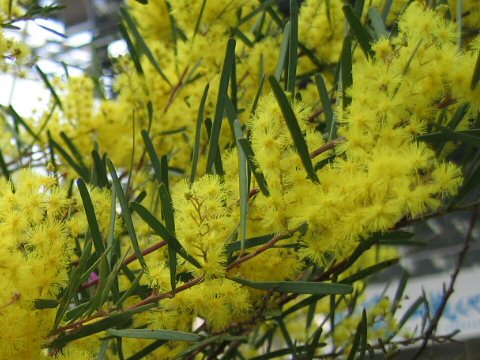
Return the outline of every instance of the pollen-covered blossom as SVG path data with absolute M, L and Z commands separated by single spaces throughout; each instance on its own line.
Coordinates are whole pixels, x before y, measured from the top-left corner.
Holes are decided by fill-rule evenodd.
M 5 72 L 14 70 L 14 65 L 19 65 L 26 64 L 28 61 L 31 53 L 29 47 L 24 43 L 15 39 L 11 36 L 6 35 L 2 25 L 0 29 L 0 71 Z M 26 10 L 20 2 L 15 0 L 14 1 L 2 0 L 0 2 L 0 24 L 7 24 L 12 20 L 24 14 Z
M 0 323 L 2 330 L 0 337 L 1 358 L 18 359 L 39 359 L 55 316 L 56 309 L 36 309 L 34 300 L 54 298 L 68 281 L 67 269 L 73 251 L 64 220 L 67 215 L 69 203 L 64 193 L 62 194 L 52 178 L 39 175 L 30 170 L 22 170 L 14 179 L 14 184 L 0 179 L 0 280 L 2 284 L 0 295 Z
M 213 1 L 209 2 L 181 0 L 170 1 L 172 13 L 181 28 L 188 33 L 193 32 L 197 24 L 191 19 L 196 19 L 200 17 L 199 28 L 199 33 L 207 32 L 212 25 L 219 25 L 225 30 L 231 26 L 235 26 L 238 21 L 238 12 L 243 11 L 245 15 L 255 8 L 255 1 L 249 0 L 235 0 L 226 2 L 220 1 Z
M 233 235 L 237 222 L 230 215 L 230 210 L 225 207 L 225 199 L 227 195 L 223 189 L 219 177 L 210 175 L 206 175 L 196 180 L 190 188 L 186 181 L 180 182 L 173 190 L 172 194 L 175 211 L 175 220 L 179 225 L 176 235 L 186 251 L 198 260 L 202 266 L 200 270 L 192 267 L 192 271 L 209 278 L 221 275 L 225 272 L 226 256 L 225 248 L 227 239 Z
M 452 64 L 460 64 L 456 57 L 462 56 L 455 47 L 453 30 L 449 24 L 437 18 L 434 12 L 425 9 L 415 2 L 406 12 L 399 22 L 400 33 L 389 46 L 383 39 L 374 47 L 378 55 L 371 60 L 359 60 L 353 67 L 354 84 L 348 93 L 353 100 L 344 112 L 338 107 L 341 126 L 338 133 L 347 139 L 337 150 L 339 155 L 333 163 L 317 171 L 320 181 L 318 185 L 303 179 L 292 181 L 293 187 L 289 187 L 287 179 L 296 173 L 294 164 L 298 156 L 292 152 L 287 161 L 289 135 L 281 115 L 277 121 L 278 108 L 275 102 L 262 100 L 251 123 L 252 143 L 259 166 L 264 172 L 271 193 L 269 197 L 257 196 L 254 206 L 264 206 L 261 221 L 267 230 L 279 232 L 294 228 L 304 222 L 308 223 L 308 230 L 303 240 L 308 246 L 300 252 L 319 262 L 332 255 L 348 254 L 358 241 L 374 232 L 388 230 L 404 216 L 418 216 L 430 209 L 440 206 L 442 195 L 455 192 L 461 182 L 461 174 L 455 165 L 440 162 L 426 144 L 414 139 L 423 132 L 426 124 L 434 120 L 444 98 L 455 92 L 459 80 L 451 81 L 460 69 L 451 69 Z M 307 141 L 313 137 L 322 138 L 321 133 L 306 132 Z M 306 116 L 296 113 L 301 127 Z M 465 96 L 458 94 L 456 100 L 463 103 Z M 459 88 L 469 89 L 466 79 Z M 422 30 L 416 20 L 421 18 Z M 449 30 L 453 34 L 445 35 Z

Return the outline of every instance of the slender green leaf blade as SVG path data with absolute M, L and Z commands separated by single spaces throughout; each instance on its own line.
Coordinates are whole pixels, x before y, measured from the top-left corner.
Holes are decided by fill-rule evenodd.
M 168 243 L 168 245 L 173 247 L 176 252 L 186 260 L 199 269 L 202 265 L 194 258 L 185 252 L 179 241 L 173 236 L 159 220 L 144 207 L 137 203 L 133 202 L 131 205 L 134 210 L 150 227 L 153 230 L 164 240 Z
M 174 215 L 171 197 L 166 185 L 162 183 L 159 188 L 162 208 L 163 215 L 165 220 L 166 229 L 175 237 L 175 226 Z M 169 244 L 168 247 L 168 262 L 169 266 L 171 287 L 173 291 L 175 291 L 176 285 L 176 277 L 177 261 L 175 247 Z
M 294 98 L 296 78 L 296 74 L 298 58 L 298 6 L 296 0 L 290 0 L 290 29 L 288 58 L 287 75 L 287 90 Z
M 6 162 L 5 161 L 2 151 L 0 149 L 0 168 L 4 177 L 9 181 L 10 181 L 11 177 L 11 175 Z
M 291 281 L 269 282 L 255 282 L 243 279 L 235 278 L 230 279 L 246 286 L 261 290 L 281 292 L 284 293 L 309 294 L 321 295 L 340 294 L 350 294 L 353 290 L 352 286 L 348 284 L 336 283 L 324 283 L 300 281 Z
M 289 130 L 293 141 L 303 165 L 310 179 L 315 182 L 320 182 L 316 174 L 310 157 L 310 153 L 294 112 L 286 95 L 280 86 L 280 85 L 274 76 L 270 76 L 269 79 L 271 86 Z
M 89 224 L 90 232 L 92 236 L 94 246 L 99 256 L 105 252 L 105 247 L 98 222 L 94 207 L 89 192 L 85 183 L 83 179 L 77 179 L 77 184 L 83 203 L 88 224 Z
M 119 25 L 119 29 L 120 33 L 125 41 L 131 58 L 133 62 L 136 69 L 137 73 L 143 75 L 144 73 L 143 69 L 140 62 L 139 56 L 131 39 L 126 28 L 125 27 L 121 22 Z
M 128 358 L 127 360 L 140 360 L 145 359 L 146 356 L 150 354 L 164 344 L 165 344 L 166 340 L 157 340 L 147 346 L 133 355 Z
M 144 273 L 144 269 L 141 269 L 139 273 L 136 276 L 134 280 L 128 290 L 123 293 L 123 295 L 119 298 L 115 304 L 116 306 L 121 307 L 122 305 L 128 297 L 134 293 L 137 289 L 139 287 L 140 281 Z
M 57 300 L 53 299 L 36 299 L 33 301 L 34 307 L 35 309 L 39 309 L 39 310 L 43 309 L 47 309 L 56 308 L 59 304 L 59 302 Z
M 139 245 L 130 212 L 126 196 L 123 190 L 115 168 L 113 164 L 110 159 L 107 159 L 107 164 L 112 180 L 115 191 L 120 204 L 125 225 L 126 228 L 132 243 L 133 248 L 142 267 L 146 269 L 146 263 Z
M 402 275 L 398 284 L 397 289 L 392 302 L 390 310 L 394 315 L 396 311 L 397 310 L 401 300 L 407 283 L 409 278 L 409 274 L 406 270 Z
M 379 12 L 375 7 L 371 7 L 368 11 L 368 15 L 372 25 L 374 29 L 377 40 L 383 37 L 386 38 L 388 37 L 388 33 L 386 29 L 385 24 L 380 13 Z
M 373 56 L 374 54 L 371 48 L 370 44 L 372 40 L 362 24 L 360 20 L 350 5 L 345 5 L 342 9 L 349 24 L 353 33 L 357 39 L 362 50 L 367 57 L 368 58 Z
M 397 327 L 397 332 L 401 329 L 410 318 L 417 310 L 419 306 L 425 303 L 425 297 L 421 296 L 414 301 L 406 311 L 400 320 Z M 390 337 L 390 338 L 393 337 L 393 333 Z
M 240 123 L 237 118 L 234 121 L 234 129 L 237 142 L 238 163 L 239 169 L 239 182 L 240 204 L 240 232 L 241 250 L 244 249 L 247 231 L 247 215 L 248 209 L 249 191 L 248 170 L 247 159 L 245 153 L 241 149 L 238 140 L 242 138 L 243 134 Z
M 134 314 L 144 312 L 150 309 L 156 305 L 154 304 L 150 304 L 142 306 L 129 310 L 128 310 L 109 316 L 91 324 L 85 325 L 81 327 L 76 331 L 59 337 L 53 340 L 49 345 L 49 347 L 60 347 L 72 341 L 80 339 L 106 330 L 117 326 L 121 326 L 131 319 Z
M 192 167 L 190 177 L 190 184 L 193 184 L 196 176 L 199 154 L 200 154 L 201 136 L 202 127 L 204 119 L 206 102 L 209 90 L 209 83 L 205 87 L 201 100 L 198 113 L 196 127 L 195 137 L 195 141 L 192 156 Z
M 121 6 L 120 11 L 122 17 L 125 21 L 128 27 L 132 33 L 139 46 L 141 50 L 146 56 L 155 69 L 164 80 L 171 86 L 171 83 L 165 74 L 160 65 L 151 51 L 145 42 L 145 41 L 139 31 L 135 22 L 131 16 L 125 8 Z
M 390 259 L 371 266 L 366 268 L 347 278 L 342 280 L 343 282 L 348 283 L 352 283 L 360 280 L 371 275 L 384 269 L 394 265 L 397 264 L 399 259 Z
M 65 149 L 54 140 L 53 139 L 49 132 L 49 141 L 51 148 L 56 150 L 77 173 L 77 174 L 87 182 L 91 181 L 90 180 L 90 173 L 88 169 L 75 161 L 65 150 Z
M 341 58 L 340 71 L 341 69 L 342 95 L 342 106 L 344 110 L 349 106 L 351 102 L 351 98 L 347 94 L 347 90 L 351 87 L 353 83 L 352 70 L 352 61 L 351 38 L 348 34 L 344 40 Z
M 115 329 L 108 329 L 107 332 L 111 335 L 118 337 L 122 337 L 142 339 L 169 340 L 167 341 L 198 341 L 202 338 L 197 334 L 178 331 L 166 330 L 137 329 L 123 329 L 119 330 Z
M 435 125 L 439 128 L 439 129 L 441 133 L 445 134 L 450 140 L 457 141 L 471 145 L 477 148 L 480 148 L 480 136 L 474 136 L 476 135 L 477 131 L 475 131 L 472 136 L 472 131 L 465 133 L 465 131 L 461 132 L 462 131 L 453 131 L 448 128 L 438 124 Z M 480 129 L 476 129 L 474 130 L 479 130 Z
M 287 22 L 284 29 L 284 36 L 280 50 L 280 52 L 274 77 L 279 81 L 280 81 L 284 69 L 289 47 L 291 26 L 290 22 Z
M 60 108 L 61 109 L 63 110 L 63 106 L 61 101 L 54 88 L 51 84 L 47 76 L 41 69 L 37 64 L 35 67 L 35 68 L 41 77 L 44 83 L 50 92 L 55 101 Z
M 242 138 L 237 140 L 238 144 L 240 148 L 244 153 L 247 159 L 248 164 L 263 195 L 269 196 L 269 192 L 267 183 L 264 174 L 258 166 L 255 160 L 255 155 L 251 146 L 247 139 Z
M 224 63 L 220 78 L 218 94 L 214 117 L 210 137 L 209 149 L 207 157 L 207 165 L 206 169 L 207 173 L 210 173 L 216 156 L 220 156 L 221 155 L 216 153 L 219 151 L 219 140 L 226 99 L 228 95 L 227 92 L 235 60 L 235 40 L 229 38 L 227 45 Z M 236 84 L 232 85 L 236 87 Z
M 333 108 L 328 92 L 324 78 L 321 74 L 315 74 L 315 82 L 318 90 L 325 115 L 327 127 L 328 139 L 331 140 L 336 137 L 336 127 Z
M 93 165 L 95 176 L 96 181 L 97 183 L 96 185 L 101 188 L 108 186 L 109 184 L 107 175 L 106 170 L 105 157 L 103 160 L 100 156 L 97 150 L 93 150 L 91 153 L 93 161 Z
M 478 83 L 480 80 L 480 51 L 477 56 L 477 58 L 475 66 L 472 77 L 471 84 L 471 89 L 474 90 L 478 84 Z
M 154 146 L 152 141 L 147 130 L 142 130 L 141 135 L 145 145 L 145 148 L 150 158 L 154 172 L 156 180 L 161 183 L 161 167 L 160 160 Z

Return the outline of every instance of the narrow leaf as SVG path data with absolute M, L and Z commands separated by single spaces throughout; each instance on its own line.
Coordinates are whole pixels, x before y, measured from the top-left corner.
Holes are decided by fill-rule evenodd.
M 164 80 L 170 85 L 172 85 L 171 83 L 161 68 L 155 57 L 145 42 L 143 37 L 138 30 L 136 23 L 128 12 L 124 7 L 120 7 L 120 13 L 134 37 L 141 50 L 146 56 L 155 69 Z
M 351 42 L 351 38 L 348 34 L 344 40 L 343 45 L 340 68 L 341 72 L 342 88 L 342 106 L 344 110 L 349 106 L 351 102 L 351 98 L 347 94 L 347 89 L 349 89 L 353 83 L 352 72 L 352 61 Z
M 240 19 L 238 23 L 240 25 L 239 26 L 244 23 L 251 19 L 255 16 L 278 2 L 278 0 L 264 0 L 266 1 L 261 1 L 261 3 L 257 6 L 256 6 L 254 10 Z
M 311 180 L 318 183 L 319 181 L 312 164 L 309 151 L 294 112 L 286 95 L 281 88 L 278 82 L 274 76 L 270 76 L 269 79 L 271 86 L 284 118 L 299 156 L 306 171 Z
M 167 231 L 175 237 L 175 224 L 171 196 L 166 186 L 163 182 L 159 187 L 162 208 L 162 212 L 164 217 Z M 171 287 L 173 291 L 175 291 L 176 285 L 176 277 L 177 261 L 175 247 L 169 244 L 168 247 L 168 260 L 169 266 Z
M 392 302 L 390 310 L 392 314 L 396 314 L 395 313 L 398 308 L 399 304 L 402 299 L 403 294 L 409 277 L 409 275 L 407 271 L 405 271 L 402 275 L 398 284 L 397 289 Z
M 207 157 L 207 163 L 206 172 L 210 173 L 216 156 L 221 154 L 217 154 L 219 146 L 219 140 L 223 116 L 227 94 L 228 86 L 230 81 L 231 75 L 235 60 L 235 40 L 229 38 L 227 45 L 225 58 L 220 78 L 218 94 L 213 123 L 210 136 L 209 149 Z M 232 85 L 236 87 L 236 84 Z
M 155 149 L 152 141 L 147 130 L 142 130 L 141 135 L 145 145 L 145 148 L 149 156 L 154 171 L 155 177 L 155 179 L 159 182 L 161 182 L 161 167 L 160 160 L 157 153 Z
M 8 108 L 8 112 L 12 117 L 14 121 L 16 126 L 18 127 L 18 125 L 22 125 L 25 129 L 33 138 L 39 142 L 41 142 L 41 140 L 38 136 L 30 127 L 24 120 L 16 111 L 12 106 L 11 104 Z
M 124 292 L 122 296 L 119 298 L 115 304 L 117 307 L 121 307 L 122 305 L 128 297 L 134 293 L 137 289 L 139 287 L 140 281 L 144 273 L 144 269 L 141 269 L 139 273 L 136 276 L 134 280 L 128 290 Z
M 175 359 L 185 359 L 187 355 L 188 355 L 199 349 L 201 349 L 210 344 L 215 343 L 231 342 L 236 341 L 246 342 L 249 340 L 243 336 L 234 336 L 226 334 L 219 334 L 221 335 L 216 335 L 208 337 L 200 341 L 189 348 L 177 356 Z
M 95 249 L 98 255 L 99 256 L 105 252 L 105 247 L 98 223 L 97 218 L 93 204 L 89 192 L 85 183 L 83 179 L 77 179 L 77 184 L 82 200 L 85 211 L 86 217 L 89 225 L 90 231 Z
M 51 148 L 56 150 L 77 173 L 77 174 L 87 182 L 91 181 L 90 180 L 90 173 L 88 169 L 80 164 L 79 164 L 66 152 L 64 148 L 57 143 L 51 136 L 48 132 L 49 142 Z
M 258 166 L 255 159 L 255 155 L 251 146 L 248 140 L 242 138 L 237 140 L 238 144 L 241 150 L 245 155 L 247 159 L 248 164 L 263 195 L 269 196 L 269 192 L 267 183 L 264 175 L 261 170 Z
M 288 49 L 290 40 L 290 35 L 291 27 L 290 22 L 287 22 L 284 29 L 283 35 L 283 39 L 282 43 L 275 73 L 275 77 L 277 81 L 280 81 L 285 65 L 286 58 L 288 53 Z
M 315 81 L 322 105 L 326 120 L 328 137 L 328 141 L 336 138 L 336 127 L 333 108 L 323 76 L 320 74 L 315 74 Z
M 4 177 L 8 180 L 6 181 L 10 181 L 11 177 L 11 175 L 2 153 L 0 149 L 0 168 Z
M 398 259 L 390 259 L 392 260 L 387 260 L 371 266 L 366 268 L 347 278 L 342 280 L 343 282 L 348 283 L 352 283 L 360 280 L 382 270 L 398 263 Z
M 350 5 L 345 5 L 342 9 L 349 24 L 352 32 L 356 38 L 362 50 L 367 58 L 373 57 L 374 54 L 371 48 L 370 44 L 372 40 L 359 19 Z
M 95 178 L 97 183 L 96 185 L 100 188 L 102 188 L 108 186 L 109 184 L 107 176 L 106 169 L 105 158 L 102 159 L 99 154 L 97 150 L 93 150 L 91 153 L 93 161 L 93 170 L 95 174 Z M 92 178 L 93 180 L 93 175 Z
M 197 341 L 202 338 L 197 334 L 178 331 L 164 330 L 138 329 L 124 329 L 120 330 L 114 329 L 108 329 L 107 333 L 114 336 L 131 338 L 144 339 L 167 340 L 172 341 Z
M 144 207 L 137 203 L 133 202 L 131 205 L 134 210 L 150 227 L 153 230 L 164 240 L 167 242 L 169 246 L 172 246 L 175 251 L 186 260 L 196 267 L 201 269 L 201 264 L 194 258 L 188 254 L 186 252 L 183 248 L 180 243 L 165 227 L 161 222 Z
M 196 174 L 201 143 L 201 135 L 202 127 L 204 119 L 205 111 L 205 107 L 209 89 L 209 83 L 205 87 L 201 100 L 198 113 L 196 127 L 194 148 L 192 154 L 192 167 L 190 175 L 190 186 L 195 181 Z
M 269 235 L 261 236 L 248 239 L 246 239 L 244 245 L 244 249 L 246 249 L 264 244 L 271 240 L 274 236 L 275 235 L 270 234 Z M 228 245 L 227 250 L 228 252 L 232 252 L 239 251 L 241 248 L 241 243 L 237 241 Z
M 296 74 L 298 58 L 298 6 L 296 0 L 290 0 L 290 29 L 288 58 L 287 75 L 287 92 L 291 94 L 294 98 L 296 78 Z
M 142 306 L 133 309 L 124 311 L 99 320 L 90 324 L 82 326 L 76 331 L 59 337 L 51 342 L 49 345 L 50 348 L 59 347 L 71 342 L 106 330 L 112 328 L 116 326 L 121 326 L 131 319 L 134 314 L 144 312 L 150 309 L 156 305 L 154 304 L 150 304 Z
M 53 299 L 36 299 L 33 301 L 34 307 L 35 309 L 39 309 L 39 310 L 43 309 L 47 309 L 56 308 L 59 304 L 59 302 L 57 300 Z
M 450 140 L 457 141 L 471 145 L 477 148 L 480 148 L 480 136 L 477 135 L 480 129 L 475 129 L 476 131 L 472 130 L 468 132 L 463 131 L 453 131 L 448 128 L 443 126 L 439 124 L 435 124 L 439 129 L 441 133 L 445 134 Z
M 240 234 L 241 250 L 243 251 L 245 244 L 246 237 L 247 231 L 247 214 L 248 210 L 249 190 L 248 167 L 247 162 L 247 158 L 245 154 L 241 149 L 238 140 L 242 138 L 243 134 L 240 123 L 236 118 L 233 123 L 236 140 L 238 158 L 239 176 L 239 183 L 240 205 Z
M 471 84 L 471 89 L 474 90 L 480 80 L 480 51 L 477 56 L 477 58 L 475 66 L 472 77 Z
M 265 75 L 263 72 L 262 74 L 258 90 L 257 90 L 250 112 L 252 114 L 254 114 L 256 110 L 263 88 L 265 80 Z
M 35 67 L 35 68 L 40 75 L 44 83 L 50 92 L 55 101 L 60 108 L 61 109 L 63 110 L 63 107 L 61 101 L 56 92 L 54 88 L 49 81 L 47 76 L 41 69 L 37 64 Z
M 64 131 L 60 132 L 60 136 L 65 143 L 72 154 L 78 162 L 79 163 L 81 167 L 86 169 L 87 167 L 84 162 L 83 156 L 73 142 Z
M 370 19 L 372 25 L 374 29 L 377 40 L 383 37 L 388 37 L 388 33 L 386 29 L 385 24 L 379 12 L 375 7 L 371 7 L 368 11 L 368 15 Z
M 114 189 L 120 204 L 125 225 L 126 228 L 132 243 L 133 248 L 142 267 L 146 269 L 146 264 L 141 250 L 139 245 L 130 212 L 126 196 L 123 190 L 119 179 L 114 166 L 110 159 L 107 159 L 107 166 L 111 175 Z
M 352 286 L 348 284 L 336 283 L 324 283 L 300 281 L 291 281 L 269 282 L 255 282 L 243 279 L 235 278 L 230 278 L 232 280 L 249 287 L 257 289 L 269 291 L 269 290 L 279 292 L 285 293 L 308 294 L 324 295 L 337 294 L 350 294 L 353 290 Z
M 417 310 L 421 304 L 425 303 L 425 298 L 422 296 L 418 297 L 415 302 L 411 304 L 402 317 L 399 322 L 396 330 L 399 331 L 410 318 Z M 390 337 L 390 338 L 393 337 L 393 333 Z
M 127 30 L 124 25 L 121 23 L 119 25 L 119 29 L 120 33 L 125 41 L 131 58 L 134 64 L 138 74 L 139 74 L 143 75 L 144 73 L 143 69 L 141 65 L 140 60 L 134 45 L 129 35 Z

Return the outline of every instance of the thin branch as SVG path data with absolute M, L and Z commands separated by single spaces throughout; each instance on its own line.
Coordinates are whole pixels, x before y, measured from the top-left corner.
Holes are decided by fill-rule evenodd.
M 281 234 L 274 237 L 269 241 L 265 244 L 253 252 L 240 257 L 229 265 L 227 267 L 227 272 L 234 268 L 239 266 L 243 263 L 271 248 L 279 241 L 283 239 L 286 239 L 292 236 L 300 227 L 299 227 L 285 234 Z
M 154 292 L 150 296 L 136 304 L 124 310 L 116 308 L 104 311 L 101 311 L 93 315 L 86 318 L 64 326 L 57 329 L 51 335 L 57 335 L 62 333 L 68 330 L 72 330 L 73 333 L 83 325 L 83 324 L 100 317 L 104 317 L 110 315 L 115 312 L 120 312 L 127 311 L 149 304 L 157 302 L 162 299 L 169 298 L 173 298 L 175 294 L 186 290 L 204 281 L 204 276 L 198 277 L 176 288 L 176 290 L 158 294 Z
M 341 137 L 337 139 L 329 142 L 319 148 L 315 150 L 310 153 L 310 158 L 313 158 L 325 152 L 334 148 L 335 148 L 336 145 L 345 141 L 346 139 L 343 137 Z
M 418 359 L 427 346 L 428 342 L 432 337 L 437 328 L 440 319 L 445 309 L 447 303 L 450 297 L 454 291 L 454 286 L 458 275 L 460 271 L 464 261 L 469 248 L 472 237 L 473 231 L 475 224 L 477 218 L 478 208 L 473 211 L 473 213 L 470 222 L 467 235 L 464 241 L 464 245 L 462 249 L 458 255 L 457 262 L 448 287 L 444 294 L 441 302 L 424 335 L 423 341 L 420 347 L 412 359 L 413 360 Z
M 143 250 L 142 253 L 143 256 L 147 255 L 167 245 L 168 244 L 164 241 L 160 241 Z M 99 282 L 99 278 L 96 278 L 80 285 L 80 290 L 83 290 L 95 285 Z M 123 265 L 127 265 L 138 259 L 138 257 L 136 253 L 135 253 L 130 256 L 124 260 Z

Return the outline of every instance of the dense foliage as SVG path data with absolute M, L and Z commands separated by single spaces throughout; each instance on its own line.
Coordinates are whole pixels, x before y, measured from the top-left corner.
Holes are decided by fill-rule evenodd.
M 401 229 L 408 224 L 459 209 L 473 209 L 478 203 L 480 124 L 480 37 L 480 8 L 476 1 L 361 1 L 321 0 L 291 1 L 287 12 L 279 10 L 276 1 L 237 0 L 225 1 L 150 0 L 126 3 L 120 10 L 120 28 L 130 53 L 115 60 L 115 93 L 107 94 L 100 80 L 88 75 L 52 77 L 34 69 L 52 95 L 49 105 L 24 119 L 10 106 L 1 108 L 0 157 L 0 279 L 4 287 L 0 295 L 0 358 L 5 359 L 132 359 L 219 358 L 226 359 L 333 356 L 363 357 L 367 351 L 396 352 L 396 344 L 427 340 L 431 333 L 407 331 L 395 315 L 403 299 L 401 283 L 395 299 L 386 298 L 372 308 L 363 309 L 367 277 L 398 262 L 397 244 L 408 244 L 410 234 Z M 35 62 L 27 46 L 0 32 L 0 70 L 24 77 Z M 41 7 L 36 1 L 0 1 L 0 23 L 13 30 L 17 21 L 49 16 L 56 6 Z

